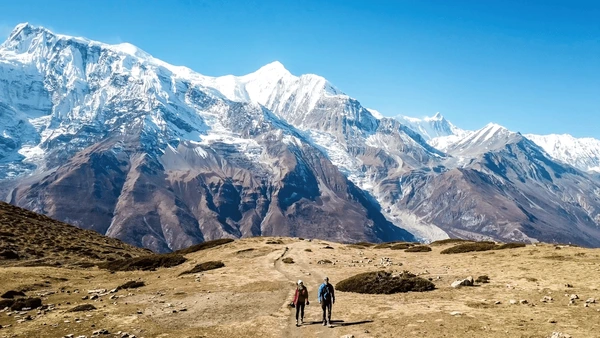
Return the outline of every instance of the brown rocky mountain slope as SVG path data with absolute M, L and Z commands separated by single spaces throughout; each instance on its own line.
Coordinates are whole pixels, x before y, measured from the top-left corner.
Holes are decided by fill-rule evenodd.
M 107 237 L 90 230 L 84 230 L 0 201 L 0 266 L 34 266 L 39 265 L 58 266 L 62 265 L 75 266 L 87 266 L 106 261 L 127 257 L 133 257 L 147 255 L 149 251 L 126 244 L 117 239 Z

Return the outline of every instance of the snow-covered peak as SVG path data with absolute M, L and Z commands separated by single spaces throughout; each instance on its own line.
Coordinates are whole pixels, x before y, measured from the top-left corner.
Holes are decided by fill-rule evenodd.
M 557 135 L 559 134 L 542 135 L 526 134 L 524 136 L 534 142 L 553 158 L 560 161 L 568 164 L 585 171 L 596 171 L 600 172 L 600 140 L 593 138 L 576 138 L 568 134 Z
M 288 77 L 293 76 L 285 67 L 280 61 L 275 61 L 270 63 L 263 66 L 256 71 L 242 77 L 247 79 L 254 78 L 262 78 L 279 79 L 284 77 Z
M 394 117 L 400 122 L 406 125 L 411 129 L 420 134 L 424 139 L 428 141 L 436 138 L 454 135 L 460 137 L 464 136 L 466 132 L 463 130 L 457 127 L 448 121 L 438 112 L 432 117 L 417 118 L 401 115 Z
M 370 112 L 372 116 L 379 120 L 383 118 L 384 118 L 383 114 L 382 114 L 378 111 L 374 109 L 370 108 L 366 108 L 366 110 Z
M 523 137 L 520 134 L 513 132 L 498 124 L 494 123 L 489 123 L 481 129 L 468 133 L 464 137 L 457 140 L 448 146 L 448 151 L 452 154 L 457 155 L 478 154 L 483 153 L 488 151 L 505 147 L 507 145 Z
M 437 121 L 441 121 L 446 119 L 440 114 L 442 113 L 438 112 L 432 117 L 426 117 L 425 116 L 424 121 L 430 122 Z

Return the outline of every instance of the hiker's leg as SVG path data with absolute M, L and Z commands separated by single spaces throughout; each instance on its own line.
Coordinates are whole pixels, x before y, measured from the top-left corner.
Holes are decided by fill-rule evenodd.
M 301 307 L 300 316 L 301 314 L 300 318 L 303 322 L 304 315 L 305 305 L 304 303 L 300 305 Z
M 298 303 L 296 306 L 296 321 L 298 321 L 299 317 L 300 308 L 300 304 Z
M 326 320 L 326 314 L 327 306 L 325 302 L 324 301 L 321 303 L 323 314 L 323 322 L 327 321 Z
M 327 306 L 328 310 L 328 322 L 331 323 L 331 318 L 332 304 L 330 301 Z

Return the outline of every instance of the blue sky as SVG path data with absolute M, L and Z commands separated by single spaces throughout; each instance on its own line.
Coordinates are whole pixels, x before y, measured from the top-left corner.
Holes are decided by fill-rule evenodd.
M 110 43 L 129 42 L 172 64 L 185 65 L 205 75 L 246 74 L 273 60 L 279 60 L 294 74 L 315 73 L 326 77 L 336 86 L 368 107 L 374 108 L 389 116 L 400 114 L 419 117 L 440 112 L 458 126 L 467 129 L 478 129 L 490 121 L 524 133 L 570 133 L 578 137 L 589 136 L 600 138 L 600 1 L 510 0 L 369 1 L 255 0 L 212 0 L 130 1 L 126 0 L 78 1 L 0 1 L 0 34 L 6 37 L 15 24 L 26 21 L 49 28 L 59 33 L 81 36 Z

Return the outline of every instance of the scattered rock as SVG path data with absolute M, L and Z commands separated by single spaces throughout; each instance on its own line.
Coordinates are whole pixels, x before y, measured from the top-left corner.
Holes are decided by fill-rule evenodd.
M 483 276 L 479 276 L 475 281 L 477 283 L 483 284 L 488 283 L 490 282 L 490 278 L 486 275 L 481 275 Z
M 596 299 L 594 298 L 590 298 L 586 300 L 586 303 L 589 304 L 594 304 L 596 303 Z
M 101 330 L 94 331 L 93 334 L 94 335 L 107 335 L 111 333 L 109 331 L 105 329 L 101 329 Z
M 519 301 L 519 303 L 524 305 L 529 303 L 528 302 L 528 301 L 524 299 L 523 299 Z
M 34 309 L 32 308 L 37 308 L 42 306 L 42 300 L 39 298 L 29 298 L 25 299 L 20 299 L 16 300 L 12 306 L 10 307 L 12 311 L 21 311 L 25 308 Z
M 88 299 L 92 300 L 95 300 L 99 298 L 100 297 L 96 294 L 92 296 Z
M 570 300 L 575 300 L 579 299 L 579 296 L 575 294 L 571 294 L 573 295 L 570 295 Z
M 316 263 L 319 264 L 323 265 L 326 264 L 333 264 L 333 262 L 329 260 L 325 259 L 324 260 L 320 260 Z
M 495 305 L 499 305 L 502 303 L 500 301 L 496 301 L 495 304 Z
M 548 322 L 549 323 L 556 324 L 557 322 L 557 321 L 553 319 L 549 319 Z
M 94 290 L 88 290 L 88 294 L 97 294 L 106 293 L 107 291 L 107 289 L 96 289 Z
M 459 288 L 463 286 L 473 286 L 474 284 L 474 282 L 473 277 L 470 276 L 464 279 L 455 281 L 450 285 L 454 288 Z
M 544 296 L 540 301 L 540 302 L 549 303 L 547 302 L 552 302 L 553 300 L 553 298 L 549 296 Z
M 515 300 L 512 299 L 508 302 L 512 305 L 516 305 L 518 302 Z
M 551 336 L 548 337 L 551 338 L 572 338 L 572 336 L 571 335 L 559 332 L 553 332 Z
M 354 335 L 348 334 L 349 335 L 344 335 L 339 338 L 354 338 Z
M 454 311 L 450 313 L 450 315 L 455 316 L 460 316 L 464 313 L 458 311 Z

